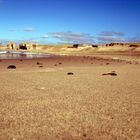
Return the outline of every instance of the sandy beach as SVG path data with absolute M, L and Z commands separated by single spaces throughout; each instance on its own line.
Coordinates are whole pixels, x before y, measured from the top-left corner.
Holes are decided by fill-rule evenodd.
M 138 140 L 140 137 L 140 130 L 139 126 L 140 120 L 140 102 L 139 98 L 140 88 L 139 84 L 140 82 L 140 66 L 139 59 L 133 61 L 132 57 L 119 59 L 119 56 L 96 56 L 57 56 L 57 57 L 23 60 L 0 60 L 0 104 L 0 140 L 21 140 L 25 139 L 27 140 L 31 139 L 38 140 L 117 140 Z M 15 65 L 17 69 L 6 69 L 10 65 Z M 112 72 L 117 73 L 114 76 L 108 75 Z M 70 75 L 67 73 L 73 73 Z

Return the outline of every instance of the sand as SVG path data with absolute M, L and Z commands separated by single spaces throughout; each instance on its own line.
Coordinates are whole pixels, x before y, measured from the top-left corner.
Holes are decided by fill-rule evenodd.
M 130 56 L 129 58 L 118 59 L 119 56 L 108 56 L 61 56 L 51 58 L 24 60 L 1 60 L 0 63 L 0 119 L 0 140 L 138 140 L 140 137 L 140 95 L 140 65 L 139 61 L 133 61 Z M 112 72 L 114 70 L 117 76 L 103 75 L 101 74 Z M 6 69 L 11 64 L 16 66 L 16 69 Z M 71 72 L 75 75 L 67 75 L 68 72 Z

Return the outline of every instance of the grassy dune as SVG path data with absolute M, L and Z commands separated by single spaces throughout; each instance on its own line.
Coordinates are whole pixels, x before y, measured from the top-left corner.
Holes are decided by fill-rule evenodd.
M 45 53 L 60 54 L 71 54 L 84 55 L 101 54 L 128 54 L 135 53 L 133 54 L 137 53 L 140 54 L 140 45 L 139 43 L 135 43 L 134 44 L 139 46 L 137 47 L 130 47 L 128 46 L 132 44 L 128 44 L 123 46 L 115 45 L 117 46 L 105 46 L 99 45 L 98 48 L 95 48 L 87 46 L 75 48 L 67 48 L 71 45 L 63 45 L 47 46 L 39 46 L 38 45 L 37 50 L 34 50 L 32 51 Z
M 103 54 L 134 54 L 132 53 L 136 54 L 140 54 L 140 43 L 128 43 L 126 44 L 122 45 L 124 46 L 118 45 L 110 46 L 102 45 L 98 45 L 98 48 L 96 48 L 89 46 L 81 46 L 83 47 L 79 46 L 78 48 L 68 48 L 71 46 L 73 45 L 64 44 L 66 45 L 63 44 L 57 45 L 37 45 L 37 48 L 33 50 L 28 50 L 28 51 L 44 53 L 59 54 L 76 55 L 86 55 Z M 8 48 L 6 47 L 2 47 L 1 45 L 0 50 L 4 50 Z M 134 46 L 130 47 L 130 45 L 137 45 L 137 47 Z

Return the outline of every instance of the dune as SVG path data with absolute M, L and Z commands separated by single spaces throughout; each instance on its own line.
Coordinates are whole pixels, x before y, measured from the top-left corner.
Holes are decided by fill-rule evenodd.
M 28 47 L 27 45 L 27 50 L 23 50 L 28 52 L 43 53 L 47 53 L 63 55 L 86 55 L 103 54 L 129 54 L 127 55 L 134 54 L 140 54 L 140 43 L 111 43 L 109 44 L 88 45 L 82 45 L 82 44 L 74 48 L 72 44 L 68 44 L 52 45 L 43 45 L 39 44 L 34 48 L 29 46 L 29 50 Z M 2 46 L 1 45 L 0 50 L 8 50 L 12 48 Z M 15 46 L 15 50 L 22 51 L 24 51 L 19 48 L 19 46 Z M 30 43 L 26 44 L 29 45 L 29 44 Z

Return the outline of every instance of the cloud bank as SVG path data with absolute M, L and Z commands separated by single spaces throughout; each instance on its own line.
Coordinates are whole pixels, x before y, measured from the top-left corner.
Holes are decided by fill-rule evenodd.
M 99 32 L 99 36 L 123 36 L 126 35 L 122 32 L 110 31 L 104 31 L 100 33 Z
M 50 36 L 53 38 L 57 39 L 61 42 L 73 44 L 77 43 L 78 44 L 93 43 L 94 42 L 93 37 L 91 34 L 81 33 L 67 32 L 52 32 L 54 33 L 50 33 Z
M 131 42 L 140 42 L 140 33 L 138 33 L 134 36 L 130 37 L 127 37 L 124 32 L 118 31 L 103 31 L 93 36 L 92 34 L 86 33 L 81 33 L 69 31 L 64 31 L 66 32 L 55 32 L 47 33 L 39 37 L 38 37 L 37 33 L 36 33 L 37 36 L 34 36 L 33 38 L 25 39 L 27 41 L 37 42 L 44 43 L 44 42 L 47 43 L 51 42 L 52 43 L 58 43 L 75 44 L 105 44 L 113 42 L 120 42 L 124 43 Z M 25 28 L 20 31 L 30 32 L 34 32 L 35 30 L 36 29 L 29 27 L 31 28 Z M 11 40 L 5 39 L 0 39 L 0 43 L 4 43 L 4 44 L 10 41 Z M 15 28 L 11 28 L 7 30 L 13 33 L 19 31 Z M 17 41 L 17 39 L 12 41 L 14 41 L 16 42 L 23 41 L 25 41 L 19 38 L 19 40 Z
M 118 42 L 124 42 L 125 40 L 124 35 L 126 35 L 122 32 L 110 31 L 104 31 L 100 33 L 99 33 L 97 37 L 96 38 L 98 43 L 103 43 Z

